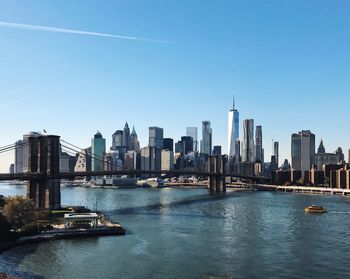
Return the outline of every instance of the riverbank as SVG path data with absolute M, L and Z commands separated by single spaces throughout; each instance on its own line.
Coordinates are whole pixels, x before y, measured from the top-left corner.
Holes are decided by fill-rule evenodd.
M 32 236 L 25 237 L 21 237 L 16 240 L 5 242 L 0 244 L 0 254 L 6 251 L 22 245 L 33 244 L 42 242 L 59 240 L 63 239 L 67 239 L 89 237 L 114 236 L 119 236 L 127 234 L 122 226 L 118 226 L 113 228 L 106 228 L 108 227 L 94 229 L 82 230 L 57 230 L 42 232 L 41 234 Z
M 17 238 L 13 237 L 13 238 L 6 241 L 0 242 L 0 254 L 15 247 L 29 244 L 33 244 L 42 242 L 59 240 L 63 239 L 82 238 L 90 237 L 113 236 L 121 236 L 126 234 L 125 229 L 118 223 L 111 222 L 103 213 L 99 213 L 100 217 L 101 224 L 98 228 L 84 229 L 65 229 L 64 227 L 47 231 L 43 231 L 39 234 L 34 235 L 30 236 L 20 236 Z

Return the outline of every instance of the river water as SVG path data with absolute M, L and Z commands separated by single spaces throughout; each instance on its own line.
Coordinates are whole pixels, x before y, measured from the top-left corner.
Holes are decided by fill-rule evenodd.
M 127 236 L 65 240 L 18 247 L 0 255 L 0 271 L 24 278 L 191 278 L 225 277 L 240 278 L 350 278 L 350 198 L 338 196 L 289 194 L 268 192 L 236 192 L 210 196 L 205 189 L 130 189 L 62 188 L 62 203 L 66 205 L 86 205 L 93 209 L 96 202 L 98 209 L 107 213 L 111 220 L 119 222 L 125 226 L 127 231 Z M 0 183 L 0 194 L 9 195 L 24 194 L 26 190 L 25 186 L 12 186 Z M 311 215 L 303 213 L 303 209 L 312 204 L 320 204 L 328 209 L 330 213 L 323 215 Z

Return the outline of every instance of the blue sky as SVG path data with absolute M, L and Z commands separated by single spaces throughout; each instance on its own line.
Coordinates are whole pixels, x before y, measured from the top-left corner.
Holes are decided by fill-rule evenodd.
M 37 0 L 33 1 L 1 0 L 0 5 L 0 21 L 61 28 L 168 41 L 173 43 L 162 43 L 63 33 L 18 29 L 0 26 L 0 100 L 2 133 L 0 139 L 0 147 L 14 142 L 30 130 L 46 130 L 82 147 L 88 146 L 94 133 L 99 129 L 110 145 L 112 132 L 123 127 L 126 121 L 135 126 L 142 145 L 147 145 L 148 127 L 155 125 L 165 128 L 165 136 L 178 140 L 184 134 L 186 126 L 201 126 L 202 119 L 212 121 L 214 144 L 223 145 L 223 150 L 227 149 L 227 113 L 231 106 L 232 93 L 234 89 L 241 119 L 254 118 L 257 125 L 263 125 L 265 159 L 270 157 L 272 137 L 280 142 L 281 158 L 290 158 L 290 134 L 303 129 L 311 129 L 316 135 L 317 143 L 322 136 L 327 151 L 334 151 L 339 145 L 345 150 L 350 148 L 348 123 L 350 92 L 350 2 L 338 0 L 216 1 L 147 1 Z M 0 155 L 0 172 L 6 172 L 13 155 Z

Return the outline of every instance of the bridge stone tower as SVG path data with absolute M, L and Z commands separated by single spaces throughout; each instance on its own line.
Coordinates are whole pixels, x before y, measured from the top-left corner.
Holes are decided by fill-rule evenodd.
M 226 156 L 210 156 L 209 159 L 208 171 L 211 173 L 216 173 L 216 174 L 209 176 L 208 184 L 209 188 L 210 193 L 221 192 L 226 192 L 226 182 L 225 178 L 226 177 L 221 174 L 225 174 Z
M 50 136 L 28 137 L 29 145 L 28 172 L 34 174 L 39 174 L 43 175 L 43 178 L 29 180 L 27 190 L 27 197 L 31 199 L 35 204 L 37 208 L 44 209 L 59 209 L 61 206 L 60 179 L 59 161 L 60 147 L 60 137 L 58 136 L 48 135 Z

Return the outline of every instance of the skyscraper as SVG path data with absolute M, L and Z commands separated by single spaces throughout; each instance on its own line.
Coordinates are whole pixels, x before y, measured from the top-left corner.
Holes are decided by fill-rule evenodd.
M 212 130 L 210 126 L 210 121 L 202 121 L 202 137 L 200 149 L 201 149 L 201 153 L 209 155 L 211 155 L 212 147 Z
M 198 128 L 196 127 L 187 127 L 186 130 L 186 136 L 189 136 L 193 138 L 193 151 L 198 152 Z
M 174 168 L 174 152 L 169 150 L 165 150 L 165 149 L 161 151 L 161 170 L 173 170 Z
M 121 130 L 117 130 L 112 136 L 112 149 L 116 150 L 118 146 L 119 147 L 123 146 L 123 138 L 124 132 Z
M 239 114 L 238 110 L 235 109 L 235 101 L 233 97 L 233 106 L 228 115 L 228 153 L 229 157 L 234 157 L 235 155 L 239 155 L 236 149 L 236 143 L 239 138 Z
M 141 170 L 160 170 L 161 168 L 161 154 L 162 150 L 159 148 L 150 146 L 146 146 L 141 149 Z
M 254 120 L 252 119 L 245 119 L 243 123 L 243 132 L 242 153 L 242 161 L 245 162 L 255 162 L 254 149 Z
M 274 155 L 276 159 L 277 166 L 279 166 L 279 142 L 274 142 Z
M 135 130 L 135 128 L 134 126 L 130 136 L 130 150 L 132 150 L 138 152 L 140 151 L 140 143 L 139 143 L 137 134 Z
M 126 146 L 129 151 L 130 148 L 130 130 L 127 122 L 126 122 L 123 132 L 123 146 Z
M 15 149 L 15 161 L 14 172 L 17 173 L 24 173 L 29 171 L 29 145 L 28 141 L 29 137 L 37 137 L 41 136 L 41 133 L 35 132 L 30 132 L 27 134 L 23 135 L 23 140 L 20 140 L 16 142 Z
M 345 156 L 343 152 L 341 147 L 337 147 L 339 148 L 335 151 L 335 153 L 338 157 L 338 162 L 342 164 L 345 162 Z
M 163 141 L 163 149 L 166 150 L 174 151 L 174 142 L 172 138 L 164 138 Z
M 104 155 L 106 147 L 106 142 L 102 135 L 98 130 L 97 132 L 94 136 L 94 137 L 91 141 L 91 168 L 92 171 L 103 171 L 104 169 L 104 164 L 103 159 L 104 161 Z
M 175 145 L 175 152 L 177 153 L 181 153 L 184 155 L 188 154 L 188 153 L 193 151 L 193 138 L 190 136 L 183 136 L 182 138 L 181 136 L 181 141 L 178 141 Z
M 264 163 L 263 144 L 262 127 L 263 126 L 256 126 L 255 144 L 255 159 L 257 162 Z
M 315 151 L 315 135 L 311 133 L 312 132 L 308 130 L 304 131 L 304 130 L 296 134 L 292 134 L 291 145 L 292 168 L 295 170 L 301 170 L 304 175 L 304 171 L 310 170 L 314 161 Z
M 162 149 L 163 147 L 163 129 L 158 127 L 149 127 L 149 146 L 154 147 L 156 147 Z
M 317 152 L 315 155 L 314 159 L 314 163 L 317 169 L 317 170 L 321 171 L 323 167 L 324 163 L 326 165 L 338 164 L 339 160 L 339 158 L 337 154 L 333 153 L 326 153 L 326 150 L 324 146 L 323 140 L 321 139 Z
M 221 156 L 222 154 L 222 147 L 220 146 L 215 146 L 214 145 L 212 154 L 215 156 Z

